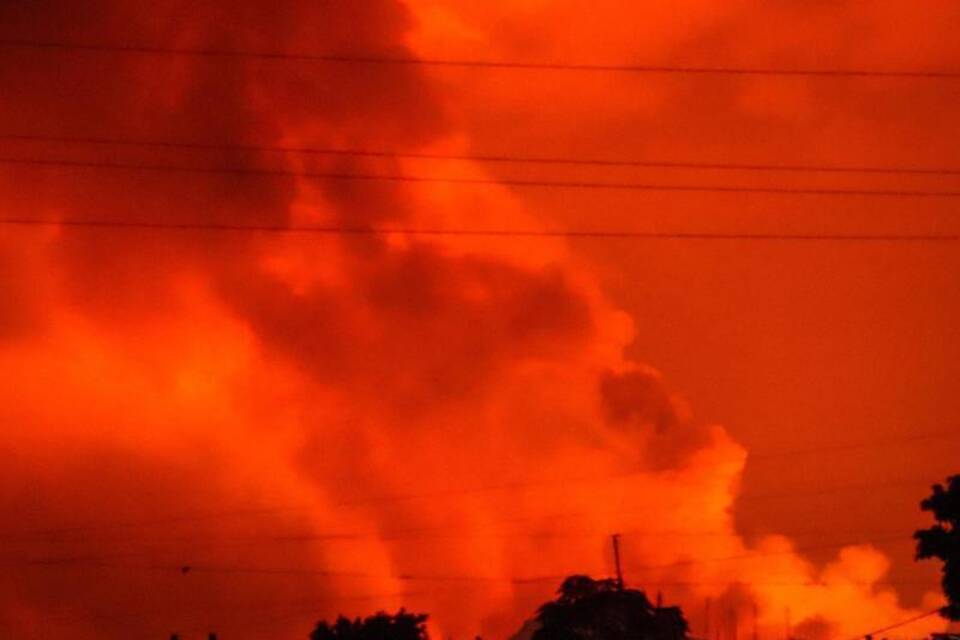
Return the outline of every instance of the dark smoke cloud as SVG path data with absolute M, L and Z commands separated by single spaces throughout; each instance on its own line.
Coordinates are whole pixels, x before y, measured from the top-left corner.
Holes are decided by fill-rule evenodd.
M 693 421 L 682 400 L 666 388 L 660 375 L 651 370 L 635 368 L 629 371 L 618 373 L 609 372 L 601 379 L 600 390 L 609 423 L 616 428 L 634 432 L 648 441 L 644 450 L 648 458 L 647 462 L 655 468 L 670 468 L 681 464 L 692 454 L 702 449 L 709 442 L 709 433 L 704 425 Z
M 827 620 L 821 616 L 814 616 L 801 621 L 794 627 L 793 632 L 794 636 L 803 640 L 827 640 L 837 635 L 836 625 Z
M 237 608 L 337 594 L 340 589 L 382 592 L 384 586 L 305 578 L 295 581 L 180 574 L 150 569 L 198 561 L 231 566 L 308 566 L 325 564 L 315 545 L 251 547 L 215 544 L 230 537 L 310 532 L 316 519 L 212 520 L 199 532 L 197 522 L 143 529 L 97 530 L 100 523 L 139 522 L 167 514 L 202 513 L 297 497 L 251 482 L 265 472 L 229 451 L 214 428 L 176 424 L 194 419 L 178 409 L 160 370 L 151 390 L 107 378 L 90 384 L 116 385 L 104 407 L 71 373 L 76 364 L 65 351 L 60 362 L 38 353 L 25 359 L 25 371 L 4 411 L 6 465 L 0 478 L 0 501 L 14 532 L 88 523 L 94 529 L 64 536 L 31 536 L 5 545 L 4 557 L 15 563 L 0 582 L 0 623 L 15 637 L 117 637 L 130 634 L 159 637 L 226 602 L 218 621 L 237 617 Z M 416 69 L 355 68 L 294 63 L 26 50 L 7 50 L 0 58 L 0 121 L 13 133 L 268 145 L 293 140 L 301 144 L 418 147 L 445 131 L 441 104 Z M 0 340 L 9 343 L 42 328 L 40 317 L 63 319 L 76 312 L 105 336 L 123 337 L 131 364 L 149 349 L 141 332 L 182 313 L 184 281 L 215 288 L 269 348 L 302 339 L 313 349 L 287 351 L 313 374 L 330 366 L 319 344 L 327 340 L 349 350 L 359 343 L 351 312 L 325 306 L 319 293 L 297 302 L 287 284 L 263 274 L 261 243 L 255 236 L 108 232 L 35 234 L 4 228 L 0 250 Z M 254 51 L 301 50 L 402 54 L 410 17 L 398 2 L 290 4 L 255 2 L 153 3 L 149 6 L 99 0 L 80 6 L 68 2 L 2 3 L 0 22 L 5 37 L 56 41 L 126 43 Z M 0 205 L 5 215 L 43 219 L 100 219 L 237 224 L 285 224 L 299 187 L 295 178 L 5 166 L 0 179 Z M 295 160 L 279 154 L 227 151 L 195 153 L 61 144 L 11 143 L 5 152 L 20 157 L 208 167 L 298 168 Z M 404 195 L 394 188 L 357 189 L 332 183 L 319 185 L 339 221 L 354 224 L 405 211 Z M 45 383 L 60 400 L 42 417 L 29 390 Z M 327 332 L 315 318 L 331 312 L 330 321 L 343 323 L 345 335 Z M 202 434 L 172 447 L 156 443 L 179 439 L 178 428 Z M 366 279 L 382 276 L 391 265 L 378 257 Z M 61 403 L 79 403 L 72 420 L 61 414 Z M 46 567 L 16 565 L 25 559 L 50 561 Z M 242 424 L 226 440 L 244 441 Z M 283 300 L 282 316 L 266 310 Z M 370 342 L 392 344 L 386 336 Z
M 355 68 L 335 65 L 144 55 L 122 55 L 26 49 L 7 51 L 0 60 L 0 78 L 6 88 L 0 114 L 8 129 L 23 133 L 238 144 L 277 144 L 293 133 L 301 143 L 324 145 L 369 143 L 416 147 L 444 130 L 442 111 L 431 90 L 414 69 Z M 68 3 L 4 3 L 0 19 L 10 37 L 73 42 L 154 43 L 159 45 L 246 51 L 298 50 L 400 52 L 409 17 L 396 2 L 320 4 L 283 8 L 264 3 L 152 3 L 149 13 L 128 4 L 102 1 L 80 11 Z M 125 219 L 159 222 L 213 222 L 225 224 L 284 224 L 296 189 L 292 177 L 192 174 L 6 167 L 1 187 L 8 212 L 23 216 Z M 170 278 L 193 263 L 215 271 L 222 264 L 251 268 L 250 239 L 240 234 L 228 237 L 98 233 L 70 235 L 59 244 L 69 290 L 79 304 L 94 312 L 152 311 L 167 295 Z M 281 155 L 232 150 L 193 153 L 18 143 L 10 147 L 18 156 L 205 167 L 251 167 L 286 168 L 289 160 Z M 325 185 L 348 223 L 357 224 L 363 200 L 344 185 Z M 403 209 L 394 189 L 364 189 L 385 192 L 376 208 L 392 212 Z
M 357 392 L 378 395 L 389 404 L 412 409 L 481 392 L 502 366 L 524 360 L 552 359 L 577 349 L 592 335 L 589 306 L 558 271 L 528 272 L 479 257 L 448 257 L 424 245 L 401 251 L 387 250 L 355 260 L 348 273 L 349 289 L 316 287 L 299 293 L 268 279 L 235 283 L 230 295 L 256 332 L 280 352 L 295 360 L 320 381 L 353 387 Z

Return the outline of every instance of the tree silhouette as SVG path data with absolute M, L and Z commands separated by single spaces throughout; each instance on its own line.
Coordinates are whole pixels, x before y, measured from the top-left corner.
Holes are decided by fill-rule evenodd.
M 943 562 L 942 573 L 942 586 L 949 603 L 940 610 L 943 616 L 954 621 L 960 621 L 960 475 L 955 475 L 947 479 L 947 488 L 940 484 L 934 485 L 932 495 L 921 502 L 921 510 L 932 512 L 937 524 L 927 529 L 919 530 L 914 533 L 917 544 L 916 559 L 938 558 Z
M 587 576 L 575 575 L 567 578 L 561 585 L 555 600 L 545 604 L 538 610 L 537 621 L 539 625 L 531 640 L 684 640 L 688 631 L 688 625 L 678 607 L 654 607 L 642 591 L 619 588 L 615 580 L 594 580 Z
M 309 636 L 310 640 L 428 640 L 425 624 L 428 616 L 424 614 L 413 614 L 401 609 L 394 615 L 381 612 L 363 619 L 357 618 L 352 620 L 340 615 L 333 624 L 323 621 L 318 622 L 316 627 Z

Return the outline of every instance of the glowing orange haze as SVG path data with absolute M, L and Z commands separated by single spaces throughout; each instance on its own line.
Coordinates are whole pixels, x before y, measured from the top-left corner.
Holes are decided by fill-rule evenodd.
M 825 544 L 816 531 L 844 520 L 807 522 L 807 536 L 739 535 L 734 509 L 749 451 L 720 426 L 704 424 L 635 353 L 659 337 L 635 323 L 643 299 L 623 281 L 667 263 L 706 267 L 673 245 L 621 258 L 554 239 L 357 237 L 53 228 L 0 229 L 0 453 L 0 508 L 5 516 L 0 593 L 0 636 L 15 638 L 163 637 L 171 631 L 219 630 L 223 638 L 304 637 L 317 617 L 402 606 L 431 613 L 435 636 L 508 638 L 569 572 L 610 575 L 609 533 L 622 532 L 627 578 L 684 606 L 699 634 L 706 597 L 721 612 L 712 632 L 733 636 L 727 609 L 737 611 L 740 637 L 750 633 L 754 603 L 762 637 L 781 637 L 786 610 L 799 633 L 814 640 L 851 636 L 938 605 L 935 583 L 923 584 L 908 607 L 885 580 L 890 562 L 882 546 L 833 546 L 815 563 L 794 547 Z M 535 148 L 546 153 L 711 158 L 790 144 L 763 128 L 771 118 L 802 121 L 811 130 L 852 128 L 816 121 L 817 87 L 804 82 L 652 79 L 630 84 L 616 76 L 438 72 L 415 67 L 356 67 L 256 60 L 22 50 L 0 54 L 0 121 L 10 131 L 119 138 L 455 151 Z M 624 2 L 594 3 L 588 17 L 573 3 L 391 2 L 293 4 L 151 2 L 149 15 L 127 3 L 98 0 L 78 12 L 69 2 L 7 3 L 0 8 L 2 33 L 48 40 L 133 43 L 248 50 L 339 51 L 464 57 L 613 60 L 678 57 L 790 63 L 806 38 L 845 31 L 812 9 L 807 22 L 781 6 L 790 38 L 748 20 L 741 2 L 658 3 L 624 16 Z M 59 219 L 453 228 L 630 227 L 642 221 L 631 195 L 512 193 L 509 189 L 323 181 L 288 174 L 270 177 L 4 166 L 0 174 L 2 216 Z M 264 166 L 299 173 L 321 170 L 497 177 L 504 168 L 243 151 L 195 151 L 5 142 L 4 156 L 198 166 Z M 696 226 L 740 209 L 742 201 L 647 195 L 639 212 L 660 211 Z M 848 204 L 851 225 L 867 217 L 896 230 L 893 212 Z M 866 65 L 890 53 L 870 42 L 841 60 Z M 751 26 L 734 48 L 722 34 L 740 19 Z M 947 54 L 930 49 L 905 66 L 934 64 Z M 746 210 L 733 226 L 762 223 L 760 207 Z M 778 204 L 787 215 L 818 203 L 800 200 Z M 917 634 L 943 626 L 930 619 L 909 629 Z M 866 161 L 844 146 L 835 154 L 850 162 Z M 928 85 L 914 99 L 938 105 Z M 950 157 L 930 143 L 930 163 Z M 915 32 L 950 20 L 932 15 Z M 705 372 L 739 365 L 703 361 Z M 790 438 L 772 433 L 768 451 Z M 915 219 L 939 213 L 931 203 Z M 807 221 L 831 223 L 816 210 Z

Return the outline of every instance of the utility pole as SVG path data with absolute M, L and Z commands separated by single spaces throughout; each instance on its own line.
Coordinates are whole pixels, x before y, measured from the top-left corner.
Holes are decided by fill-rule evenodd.
M 613 552 L 616 572 L 616 583 L 618 591 L 623 591 L 624 587 L 624 583 L 621 565 L 620 550 L 619 542 L 620 538 L 620 534 L 613 534 L 612 537 Z
M 753 636 L 752 634 L 753 640 L 759 640 L 758 621 L 758 607 L 755 600 L 752 603 L 752 608 Z

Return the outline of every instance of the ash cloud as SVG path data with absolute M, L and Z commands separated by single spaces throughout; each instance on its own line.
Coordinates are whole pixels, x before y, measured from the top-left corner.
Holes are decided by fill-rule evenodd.
M 0 450 L 10 462 L 0 474 L 0 505 L 17 540 L 0 557 L 18 568 L 0 577 L 0 624 L 14 637 L 98 637 L 234 627 L 230 637 L 262 637 L 264 624 L 280 637 L 299 637 L 321 615 L 403 605 L 430 610 L 443 633 L 506 636 L 553 590 L 518 588 L 512 578 L 573 572 L 608 573 L 607 535 L 617 527 L 649 527 L 651 511 L 665 531 L 706 527 L 730 533 L 692 548 L 687 540 L 633 540 L 627 555 L 632 565 L 743 551 L 727 513 L 745 454 L 720 427 L 697 426 L 655 373 L 621 357 L 631 332 L 590 276 L 563 248 L 499 247 L 416 241 L 384 234 L 363 238 L 138 232 L 3 229 L 0 246 L 0 285 L 17 279 L 8 265 L 27 265 L 32 286 L 3 287 L 0 329 Z M 352 67 L 301 62 L 22 50 L 0 55 L 0 119 L 23 132 L 183 141 L 418 149 L 458 134 L 439 83 L 417 67 Z M 402 171 L 405 164 L 234 150 L 203 152 L 18 142 L 10 148 L 18 157 L 213 167 L 269 167 L 291 172 L 284 176 L 8 167 L 0 175 L 0 211 L 22 217 L 248 224 L 313 223 L 363 227 L 422 220 L 443 223 L 480 212 L 488 224 L 516 224 L 517 201 L 506 190 L 482 197 L 388 185 L 306 179 L 305 171 Z M 315 3 L 304 8 L 256 2 L 151 3 L 92 2 L 83 7 L 54 1 L 0 5 L 1 31 L 13 37 L 260 51 L 285 50 L 405 55 L 414 17 L 399 1 Z M 480 577 L 479 583 L 404 580 L 438 575 Z M 431 196 L 448 203 L 449 210 L 420 210 Z M 39 530 L 73 526 L 70 534 L 40 535 Z M 809 568 L 790 566 L 785 574 L 805 576 Z

